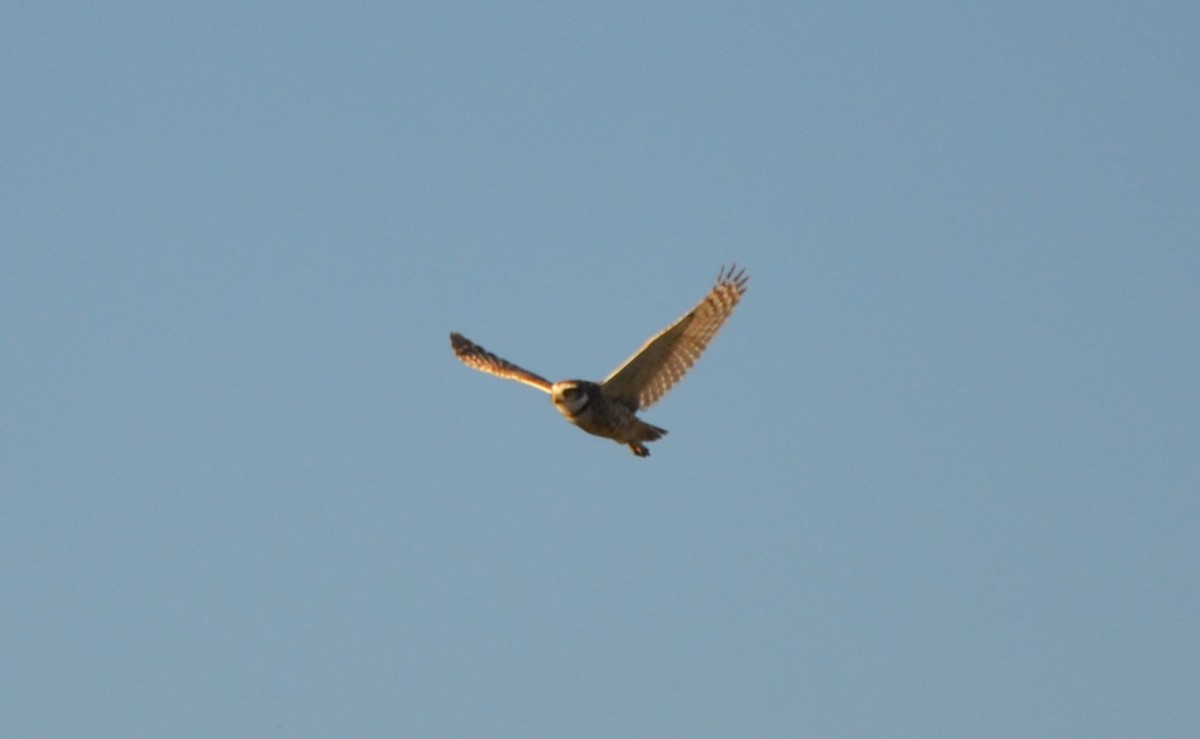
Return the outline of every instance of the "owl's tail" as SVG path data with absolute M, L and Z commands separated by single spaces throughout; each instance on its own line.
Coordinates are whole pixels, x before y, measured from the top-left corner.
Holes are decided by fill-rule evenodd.
M 668 433 L 667 430 L 641 421 L 638 430 L 638 441 L 656 441 Z
M 666 434 L 667 430 L 646 423 L 638 420 L 637 424 L 634 429 L 634 439 L 630 441 L 626 442 L 635 455 L 641 457 L 648 457 L 650 453 L 642 442 L 656 441 Z

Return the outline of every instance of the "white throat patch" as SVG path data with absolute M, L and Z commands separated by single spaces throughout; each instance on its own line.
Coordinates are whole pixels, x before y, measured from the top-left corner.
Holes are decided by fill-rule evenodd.
M 555 383 L 552 387 L 551 393 L 554 404 L 563 414 L 572 418 L 582 411 L 589 401 L 589 396 L 587 390 L 572 383 Z M 577 394 L 568 400 L 563 392 L 571 388 L 577 389 Z

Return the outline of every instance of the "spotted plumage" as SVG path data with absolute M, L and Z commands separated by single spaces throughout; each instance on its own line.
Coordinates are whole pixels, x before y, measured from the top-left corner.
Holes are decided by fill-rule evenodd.
M 667 431 L 638 419 L 637 412 L 654 404 L 679 381 L 695 362 L 745 293 L 748 277 L 744 271 L 732 268 L 719 272 L 715 286 L 695 307 L 664 330 L 650 339 L 632 356 L 601 383 L 579 380 L 552 382 L 495 355 L 457 333 L 450 334 L 452 347 L 457 357 L 469 367 L 500 377 L 517 381 L 549 393 L 556 408 L 570 421 L 585 431 L 629 446 L 634 454 L 643 457 L 650 455 L 644 443 L 660 439 Z

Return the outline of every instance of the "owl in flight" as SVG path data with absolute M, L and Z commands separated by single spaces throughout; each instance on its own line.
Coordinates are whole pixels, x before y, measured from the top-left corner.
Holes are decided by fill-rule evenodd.
M 630 358 L 600 383 L 582 380 L 549 381 L 491 353 L 458 333 L 450 333 L 451 345 L 457 357 L 467 366 L 503 378 L 515 380 L 549 393 L 554 406 L 571 422 L 587 432 L 626 445 L 639 457 L 650 456 L 644 442 L 656 441 L 668 432 L 638 419 L 637 412 L 654 404 L 676 383 L 695 362 L 746 292 L 749 276 L 734 266 L 719 272 L 715 286 L 694 308 L 647 342 Z

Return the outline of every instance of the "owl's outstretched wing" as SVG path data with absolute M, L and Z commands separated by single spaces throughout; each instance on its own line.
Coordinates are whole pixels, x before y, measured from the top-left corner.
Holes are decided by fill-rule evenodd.
M 458 359 L 468 366 L 480 371 L 503 378 L 517 381 L 549 393 L 552 383 L 540 376 L 528 371 L 489 352 L 458 333 L 451 333 L 450 338 L 453 350 Z
M 638 351 L 603 382 L 602 387 L 605 396 L 635 411 L 648 407 L 659 400 L 691 367 L 726 320 L 745 293 L 749 276 L 734 266 L 719 272 L 715 287 L 694 308 L 666 329 L 646 342 Z

